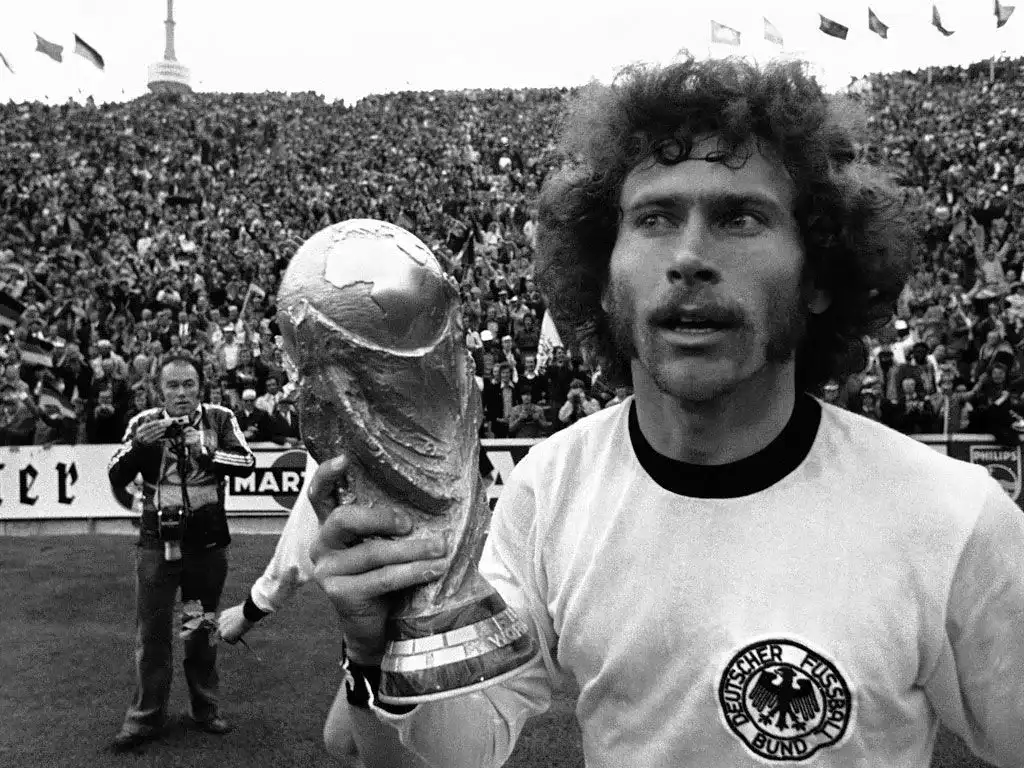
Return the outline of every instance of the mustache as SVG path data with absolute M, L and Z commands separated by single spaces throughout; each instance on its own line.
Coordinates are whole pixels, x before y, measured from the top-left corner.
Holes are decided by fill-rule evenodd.
M 744 324 L 746 320 L 746 313 L 738 303 L 681 294 L 666 297 L 657 303 L 649 316 L 650 321 L 657 325 L 672 323 L 684 316 L 694 316 L 720 325 L 737 326 Z

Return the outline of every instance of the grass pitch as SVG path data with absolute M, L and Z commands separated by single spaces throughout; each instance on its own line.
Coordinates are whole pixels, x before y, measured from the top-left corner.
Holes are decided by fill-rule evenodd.
M 107 746 L 119 728 L 133 689 L 134 588 L 133 539 L 115 536 L 10 538 L 0 537 L 0 766 L 7 768 L 103 768 L 114 765 L 135 768 L 250 768 L 257 766 L 326 768 L 336 765 L 322 747 L 322 724 L 340 683 L 340 642 L 333 613 L 315 585 L 306 586 L 279 615 L 268 617 L 246 637 L 259 660 L 240 645 L 220 647 L 222 711 L 236 726 L 231 735 L 214 737 L 190 727 L 178 644 L 169 726 L 162 738 L 138 753 L 112 755 Z M 529 722 L 508 765 L 512 768 L 583 768 L 583 760 L 572 692 L 559 694 L 549 712 Z M 236 536 L 230 551 L 230 570 L 221 608 L 241 602 L 273 552 L 276 536 Z M 932 768 L 987 768 L 987 764 L 972 757 L 960 741 L 944 731 L 940 737 Z

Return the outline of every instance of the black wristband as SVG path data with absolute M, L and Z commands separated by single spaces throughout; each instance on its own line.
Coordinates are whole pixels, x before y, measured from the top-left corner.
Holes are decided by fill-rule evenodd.
M 269 612 L 261 610 L 252 599 L 251 594 L 250 593 L 245 602 L 243 608 L 243 614 L 246 619 L 252 623 L 256 623 L 269 614 Z
M 389 713 L 399 715 L 406 714 L 415 709 L 415 705 L 392 705 L 377 700 L 376 694 L 380 683 L 381 667 L 358 664 L 345 657 L 341 664 L 345 672 L 346 699 L 350 705 L 362 709 L 370 709 L 371 700 L 379 708 Z

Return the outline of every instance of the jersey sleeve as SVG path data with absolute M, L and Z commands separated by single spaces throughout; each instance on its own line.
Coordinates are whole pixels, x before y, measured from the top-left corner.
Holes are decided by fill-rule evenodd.
M 944 657 L 926 690 L 932 703 L 945 725 L 962 737 L 976 755 L 1001 768 L 1024 768 L 1024 515 L 996 482 L 987 478 L 983 507 L 962 551 L 950 586 L 945 627 L 946 641 Z
M 480 564 L 480 572 L 529 626 L 540 646 L 540 654 L 513 678 L 474 693 L 444 701 L 422 704 L 407 715 L 393 715 L 374 707 L 378 717 L 396 727 L 404 745 L 432 765 L 450 768 L 498 768 L 508 759 L 527 719 L 548 709 L 552 699 L 552 682 L 559 674 L 554 659 L 557 640 L 546 606 L 546 588 L 542 578 L 538 578 L 540 559 L 536 523 L 538 512 L 528 455 L 512 472 L 498 502 Z
M 218 445 L 212 456 L 212 469 L 224 475 L 244 477 L 252 473 L 255 468 L 255 457 L 248 445 L 240 428 L 235 414 L 228 409 L 225 409 L 224 422 L 218 436 Z
M 253 602 L 260 610 L 269 613 L 280 609 L 298 589 L 312 578 L 313 566 L 309 552 L 319 530 L 319 522 L 308 496 L 308 486 L 318 466 L 313 456 L 308 456 L 303 485 L 279 538 L 273 555 L 262 574 L 252 586 L 250 593 Z

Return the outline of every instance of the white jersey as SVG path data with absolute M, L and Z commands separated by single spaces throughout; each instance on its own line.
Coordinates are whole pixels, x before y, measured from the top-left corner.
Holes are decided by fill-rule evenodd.
M 1024 767 L 1024 516 L 983 468 L 943 456 L 921 443 L 852 413 L 802 397 L 784 433 L 759 454 L 723 467 L 696 467 L 658 456 L 644 439 L 632 412 L 632 399 L 587 418 L 533 448 L 502 489 L 480 570 L 535 628 L 544 656 L 511 681 L 457 699 L 420 705 L 408 715 L 377 714 L 398 729 L 404 743 L 435 765 L 450 768 L 501 766 L 527 718 L 549 707 L 553 679 L 569 673 L 580 687 L 577 709 L 589 768 L 727 768 L 787 764 L 823 767 L 929 768 L 940 721 L 964 738 L 978 755 L 1000 767 Z

